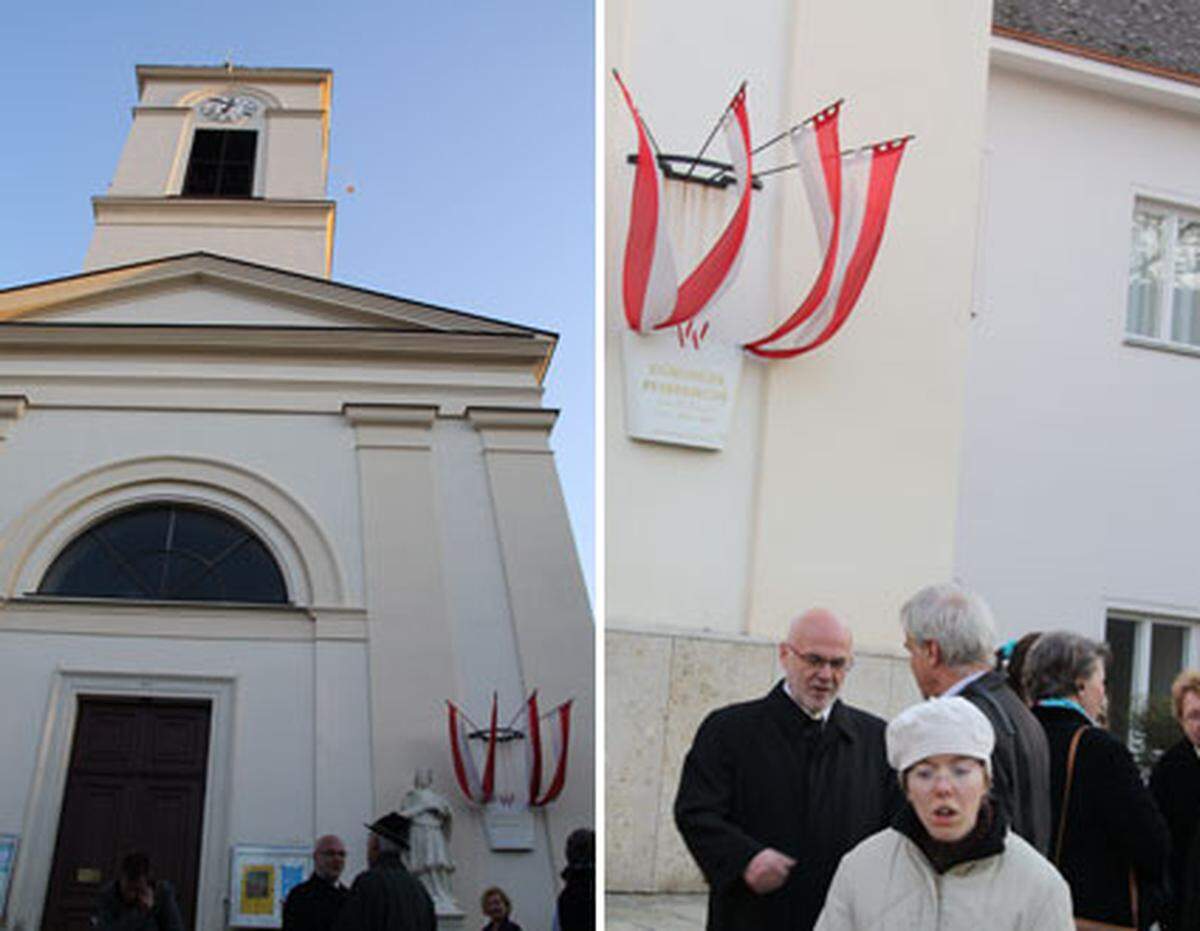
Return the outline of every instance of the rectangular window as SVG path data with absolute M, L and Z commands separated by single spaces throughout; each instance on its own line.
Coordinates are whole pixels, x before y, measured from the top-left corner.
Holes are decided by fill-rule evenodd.
M 1200 212 L 1149 201 L 1137 201 L 1134 211 L 1130 260 L 1126 330 L 1131 335 L 1200 348 Z
M 1130 713 L 1149 698 L 1168 696 L 1175 676 L 1184 668 L 1194 664 L 1193 654 L 1198 643 L 1194 635 L 1195 625 L 1181 619 L 1112 613 L 1107 618 L 1105 638 L 1113 654 L 1107 674 L 1109 705 L 1109 729 L 1126 742 L 1130 737 Z
M 254 167 L 257 139 L 257 132 L 250 130 L 215 130 L 197 129 L 194 134 L 191 153 L 182 192 L 183 196 L 250 197 L 253 192 Z

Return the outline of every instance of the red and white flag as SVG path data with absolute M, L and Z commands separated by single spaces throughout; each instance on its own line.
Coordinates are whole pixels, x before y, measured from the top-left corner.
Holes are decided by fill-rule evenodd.
M 623 81 L 614 73 L 638 132 L 638 153 L 624 257 L 622 285 L 625 315 L 629 329 L 644 333 L 683 324 L 697 316 L 734 279 L 750 216 L 752 161 L 745 88 L 739 89 L 721 122 L 740 196 L 733 214 L 718 239 L 683 282 L 679 286 L 674 255 L 666 227 L 665 206 L 657 163 L 641 118 Z
M 674 309 L 668 318 L 655 325 L 656 330 L 683 324 L 704 310 L 734 278 L 750 218 L 752 167 L 749 120 L 746 109 L 746 91 L 744 86 L 737 92 L 722 121 L 722 125 L 739 193 L 739 201 L 733 215 L 720 236 L 708 252 L 679 288 Z
M 777 330 L 768 337 L 746 346 L 753 354 L 768 358 L 791 358 L 818 348 L 835 335 L 853 310 L 868 277 L 881 242 L 896 176 L 907 139 L 898 139 L 873 145 L 868 151 L 858 150 L 842 158 L 842 200 L 831 282 L 823 297 L 802 319 L 796 319 L 791 327 L 782 333 Z
M 659 171 L 644 125 L 628 90 L 615 70 L 614 75 L 636 126 L 638 141 L 638 151 L 623 269 L 623 298 L 627 324 L 634 331 L 647 332 L 672 313 L 676 300 L 677 280 L 674 259 L 666 227 Z
M 468 736 L 469 721 L 461 710 L 451 702 L 447 700 L 449 736 L 454 772 L 461 792 L 470 802 L 483 803 L 482 791 L 478 772 L 471 754 Z
M 567 701 L 556 708 L 547 716 L 553 718 L 550 727 L 552 754 L 554 761 L 554 770 L 549 784 L 544 793 L 539 794 L 541 777 L 540 760 L 537 768 L 537 779 L 530 778 L 530 807 L 539 807 L 544 806 L 555 800 L 561 793 L 565 783 L 569 745 L 571 701 Z M 534 730 L 538 734 L 537 743 L 540 752 L 540 721 Z
M 791 141 L 812 214 L 823 259 L 819 272 L 807 295 L 794 312 L 766 336 L 746 344 L 744 348 L 753 351 L 785 336 L 813 315 L 829 292 L 837 259 L 842 208 L 842 158 L 840 152 L 838 125 L 840 101 L 825 108 L 807 120 L 791 134 Z
M 460 790 L 469 802 L 483 805 L 493 798 L 497 735 L 497 696 L 493 695 L 491 718 L 488 732 L 487 751 L 484 772 L 481 778 L 471 752 L 469 735 L 474 724 L 453 702 L 447 701 L 449 737 L 454 771 Z

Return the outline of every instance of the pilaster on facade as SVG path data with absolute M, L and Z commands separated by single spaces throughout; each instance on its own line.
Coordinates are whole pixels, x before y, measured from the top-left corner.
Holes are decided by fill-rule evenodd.
M 376 811 L 391 808 L 409 784 L 415 767 L 440 771 L 439 784 L 448 785 L 453 777 L 444 767 L 442 698 L 454 674 L 452 642 L 439 538 L 442 518 L 438 506 L 438 476 L 433 454 L 432 430 L 437 412 L 436 406 L 345 404 L 342 412 L 354 429 L 358 462 L 367 620 L 372 786 Z
M 0 395 L 0 443 L 6 441 L 13 426 L 23 416 L 28 405 L 28 399 L 22 395 Z
M 592 650 L 580 646 L 592 643 L 593 623 L 565 506 L 548 441 L 558 412 L 553 410 L 488 407 L 470 407 L 466 416 L 481 436 L 487 474 L 521 669 L 538 671 L 536 681 L 526 681 L 526 688 L 537 688 L 546 703 L 575 698 L 571 777 L 560 803 L 547 813 L 551 850 L 560 851 L 572 826 L 560 813 L 590 809 L 593 799 L 593 675 Z

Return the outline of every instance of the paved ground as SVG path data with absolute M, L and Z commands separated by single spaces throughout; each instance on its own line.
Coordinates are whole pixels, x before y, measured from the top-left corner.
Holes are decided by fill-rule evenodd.
M 605 926 L 608 931 L 693 931 L 704 927 L 707 897 L 703 894 L 607 894 L 605 900 Z

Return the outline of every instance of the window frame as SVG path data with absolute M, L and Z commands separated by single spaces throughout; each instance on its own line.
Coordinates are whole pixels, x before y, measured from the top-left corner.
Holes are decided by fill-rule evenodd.
M 1133 193 L 1133 199 L 1126 234 L 1125 268 L 1123 282 L 1123 300 L 1122 329 L 1126 344 L 1200 356 L 1200 338 L 1194 343 L 1171 339 L 1171 330 L 1174 316 L 1173 291 L 1175 284 L 1175 263 L 1180 219 L 1200 222 L 1200 199 L 1172 193 L 1136 188 Z M 1130 261 L 1132 257 L 1134 220 L 1139 211 L 1163 217 L 1168 224 L 1163 262 L 1166 272 L 1159 286 L 1159 302 L 1160 310 L 1157 331 L 1152 335 L 1133 331 L 1130 327 Z
M 1134 625 L 1133 652 L 1131 658 L 1130 688 L 1126 706 L 1131 717 L 1139 708 L 1144 707 L 1151 694 L 1152 650 L 1154 628 L 1158 626 L 1182 629 L 1184 633 L 1181 655 L 1182 664 L 1175 674 L 1184 669 L 1200 667 L 1200 617 L 1151 610 L 1120 607 L 1110 607 L 1106 610 L 1103 639 L 1107 640 L 1109 621 L 1120 621 Z M 1116 734 L 1128 743 L 1131 734 Z M 1113 699 L 1112 686 L 1109 682 L 1109 701 Z

